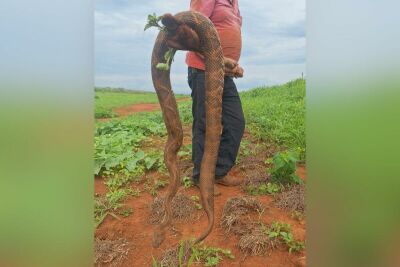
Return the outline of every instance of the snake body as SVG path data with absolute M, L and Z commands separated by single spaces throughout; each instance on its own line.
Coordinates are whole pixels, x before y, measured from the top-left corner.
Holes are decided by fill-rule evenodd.
M 170 176 L 170 183 L 164 200 L 165 215 L 163 220 L 154 232 L 153 241 L 153 247 L 159 247 L 165 238 L 166 228 L 170 225 L 172 213 L 171 202 L 178 190 L 180 182 L 179 160 L 177 154 L 182 144 L 183 138 L 183 132 L 175 97 L 171 88 L 170 71 L 156 69 L 157 64 L 164 61 L 164 55 L 170 47 L 172 35 L 181 35 L 175 43 L 179 44 L 176 48 L 182 50 L 189 50 L 201 53 L 204 57 L 205 65 L 205 111 L 206 128 L 204 154 L 202 159 L 200 173 L 200 190 L 202 205 L 208 217 L 208 227 L 201 236 L 194 243 L 200 242 L 208 236 L 212 230 L 214 222 L 214 181 L 216 164 L 220 140 L 221 129 L 222 96 L 224 81 L 224 58 L 218 34 L 210 20 L 200 13 L 189 11 L 184 11 L 173 16 L 169 14 L 164 15 L 162 22 L 166 27 L 167 31 L 159 31 L 153 50 L 151 64 L 152 79 L 159 101 L 168 135 L 164 153 L 164 160 Z

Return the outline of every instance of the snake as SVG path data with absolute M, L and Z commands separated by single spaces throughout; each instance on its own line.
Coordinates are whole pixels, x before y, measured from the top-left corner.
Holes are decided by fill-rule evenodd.
M 172 215 L 171 203 L 179 188 L 180 183 L 180 176 L 178 152 L 183 143 L 183 131 L 176 100 L 171 87 L 170 70 L 161 70 L 157 68 L 157 64 L 164 61 L 164 55 L 171 48 L 178 50 L 192 51 L 202 55 L 205 63 L 205 119 L 206 123 L 204 152 L 200 169 L 199 187 L 202 205 L 208 219 L 207 229 L 195 240 L 194 244 L 201 242 L 211 233 L 214 223 L 214 187 L 215 171 L 222 128 L 221 122 L 222 104 L 222 97 L 224 82 L 224 66 L 232 66 L 230 61 L 224 58 L 218 33 L 210 19 L 195 11 L 185 11 L 172 15 L 168 13 L 163 15 L 161 21 L 166 30 L 159 32 L 153 48 L 151 60 L 151 71 L 153 84 L 158 97 L 168 137 L 165 145 L 164 156 L 164 162 L 169 172 L 169 185 L 164 197 L 164 206 L 165 214 L 162 221 L 153 232 L 153 247 L 159 247 L 165 239 L 166 228 L 171 225 Z

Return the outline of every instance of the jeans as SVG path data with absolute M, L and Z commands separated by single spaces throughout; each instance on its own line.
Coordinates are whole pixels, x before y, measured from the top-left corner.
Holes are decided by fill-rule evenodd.
M 216 179 L 221 178 L 227 174 L 234 165 L 236 160 L 241 140 L 244 132 L 245 122 L 241 103 L 235 83 L 231 77 L 225 76 L 224 81 L 224 86 L 222 100 L 222 127 L 223 127 L 220 144 L 215 173 Z M 191 89 L 193 125 L 192 128 L 192 160 L 194 165 L 192 178 L 195 183 L 199 183 L 201 161 L 204 153 L 205 133 L 205 75 L 204 71 L 189 67 L 188 72 L 188 82 Z

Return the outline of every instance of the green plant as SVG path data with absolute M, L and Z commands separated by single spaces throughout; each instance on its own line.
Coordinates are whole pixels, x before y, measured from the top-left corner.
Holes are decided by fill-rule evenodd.
M 119 214 L 125 217 L 127 217 L 131 214 L 133 213 L 133 209 L 131 208 L 126 208 L 128 209 L 124 209 L 120 211 L 119 210 Z
M 118 173 L 114 175 L 116 176 L 110 177 L 106 180 L 105 184 L 108 188 L 108 189 L 112 191 L 116 190 L 125 186 L 129 183 L 133 181 L 136 182 L 138 182 L 137 177 L 133 175 L 132 176 L 128 175 L 129 176 L 122 174 Z
M 281 149 L 288 149 L 293 150 L 301 147 L 300 160 L 305 159 L 305 150 L 306 146 L 305 137 L 305 100 L 306 84 L 304 79 L 297 79 L 282 85 L 256 88 L 245 92 L 241 92 L 240 95 L 246 120 L 246 126 L 250 133 L 262 142 L 266 142 L 275 146 Z
M 128 189 L 129 196 L 130 195 L 135 197 L 139 197 L 141 191 L 139 190 L 141 189 L 136 188 L 134 189 Z
M 118 189 L 111 190 L 107 193 L 105 197 L 95 197 L 94 210 L 94 214 L 95 226 L 96 228 L 100 225 L 107 215 L 110 215 L 119 220 L 119 217 L 116 215 L 117 213 L 125 217 L 129 216 L 133 212 L 133 208 L 122 209 L 123 205 L 122 203 L 129 195 L 134 196 L 138 196 L 141 190 L 137 189 L 117 188 Z
M 164 31 L 165 29 L 165 27 L 160 25 L 159 22 L 162 18 L 164 16 L 157 16 L 154 12 L 153 14 L 149 14 L 147 18 L 147 23 L 144 28 L 144 31 L 151 27 L 155 27 L 159 29 L 160 30 Z
M 242 156 L 247 156 L 251 154 L 253 152 L 250 149 L 250 141 L 245 139 L 243 139 L 240 144 L 240 153 L 238 153 Z
M 191 201 L 192 200 L 195 202 L 196 208 L 200 210 L 201 208 L 202 210 L 202 205 L 200 203 L 200 198 L 197 196 L 196 195 L 192 195 L 191 197 Z
M 111 203 L 108 198 L 100 197 L 95 197 L 94 206 L 94 225 L 96 229 L 103 221 L 106 217 L 108 215 L 110 215 L 117 219 L 119 219 L 117 215 L 114 213 L 123 205 L 119 203 Z
M 263 195 L 272 194 L 272 195 L 280 192 L 281 191 L 281 187 L 279 184 L 273 183 L 267 182 L 269 183 L 261 183 L 261 184 L 257 186 L 253 184 L 251 184 L 247 185 L 245 189 L 248 194 L 253 195 Z
M 106 195 L 106 197 L 109 202 L 112 206 L 116 206 L 121 202 L 125 200 L 129 194 L 129 193 L 128 189 L 123 188 L 113 191 L 109 191 Z
M 143 103 L 158 103 L 158 98 L 155 93 L 138 91 L 113 88 L 95 88 L 95 118 L 112 118 L 118 116 L 113 110 L 120 107 L 124 107 L 129 105 Z M 179 99 L 186 96 L 180 94 L 176 94 L 175 97 Z
M 187 176 L 184 176 L 182 179 L 182 183 L 185 189 L 186 188 L 191 188 L 189 187 L 193 186 L 193 182 L 191 178 Z
M 136 115 L 122 120 L 115 120 L 96 124 L 95 135 L 95 147 L 94 156 L 95 162 L 94 175 L 113 176 L 118 174 L 133 178 L 138 177 L 143 175 L 145 171 L 151 170 L 156 168 L 161 169 L 165 168 L 162 158 L 162 154 L 160 151 L 147 153 L 139 149 L 143 141 L 153 136 L 164 136 L 166 133 L 162 118 L 160 114 L 149 113 L 149 114 Z
M 174 56 L 177 50 L 173 48 L 169 48 L 165 53 L 164 55 L 165 63 L 158 63 L 156 66 L 157 69 L 165 71 L 168 71 L 173 60 Z M 165 26 L 161 26 L 159 23 L 160 20 L 161 22 L 162 16 L 158 16 L 154 13 L 149 15 L 148 16 L 148 21 L 146 25 L 145 26 L 144 30 L 146 30 L 151 27 L 155 27 L 159 29 L 161 31 L 167 31 L 167 29 Z
M 179 156 L 183 157 L 188 156 L 192 154 L 192 144 L 188 144 L 188 145 L 183 146 L 178 153 Z
M 159 189 L 165 187 L 170 182 L 167 180 L 157 179 L 152 183 L 154 184 L 150 185 L 150 181 L 149 181 L 145 184 L 145 188 L 152 196 L 156 196 Z
M 294 210 L 296 211 L 292 211 L 291 213 L 291 217 L 294 219 L 298 221 L 302 221 L 304 218 L 304 214 L 302 212 L 298 211 Z
M 157 261 L 152 255 L 152 267 L 158 267 L 159 266 Z
M 224 257 L 226 257 L 230 259 L 234 259 L 234 256 L 230 250 L 223 249 L 216 247 L 210 247 L 198 245 L 194 245 L 191 249 L 191 254 L 187 266 L 191 266 L 192 262 L 203 263 L 205 267 L 206 266 L 217 266 L 223 258 Z
M 269 228 L 264 230 L 266 231 L 265 232 L 271 240 L 277 240 L 281 241 L 286 244 L 287 247 L 290 253 L 292 252 L 296 252 L 301 250 L 304 249 L 304 245 L 301 241 L 297 240 L 294 239 L 291 228 L 290 224 L 281 222 L 273 222 Z
M 169 70 L 172 63 L 174 59 L 174 56 L 176 52 L 176 49 L 172 48 L 169 48 L 165 53 L 164 57 L 165 63 L 158 63 L 156 66 L 156 68 L 160 70 L 167 71 Z
M 301 179 L 296 174 L 296 163 L 298 160 L 296 153 L 288 151 L 283 152 L 279 152 L 274 155 L 273 160 L 273 166 L 270 172 L 272 181 L 283 184 L 294 184 L 292 183 L 298 184 L 302 183 Z

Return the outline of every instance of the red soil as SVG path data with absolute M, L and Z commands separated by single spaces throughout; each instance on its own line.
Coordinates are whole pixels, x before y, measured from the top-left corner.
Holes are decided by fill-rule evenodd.
M 141 103 L 139 104 L 134 104 L 114 109 L 113 112 L 117 114 L 118 117 L 122 117 L 127 116 L 134 113 L 141 112 L 148 112 L 157 110 L 161 109 L 159 103 L 153 103 L 155 104 L 147 103 Z M 180 98 L 176 100 L 179 102 L 186 101 L 190 99 L 191 98 Z
M 149 223 L 150 205 L 153 201 L 154 197 L 144 190 L 138 198 L 130 197 L 125 203 L 127 207 L 133 208 L 133 213 L 125 218 L 120 215 L 120 221 L 108 215 L 101 225 L 96 229 L 95 234 L 96 238 L 113 240 L 124 238 L 131 243 L 132 247 L 129 252 L 128 257 L 121 266 L 147 267 L 151 266 L 152 258 L 157 259 L 166 249 L 174 247 L 182 240 L 198 237 L 207 227 L 207 218 L 203 210 L 197 211 L 200 220 L 188 223 L 180 223 L 174 222 L 166 234 L 166 238 L 160 248 L 152 248 L 152 238 L 155 227 Z M 222 195 L 215 198 L 215 224 L 212 232 L 203 243 L 209 246 L 218 247 L 231 250 L 236 259 L 232 260 L 224 259 L 219 266 L 226 267 L 234 266 L 247 267 L 269 266 L 277 267 L 305 266 L 305 252 L 289 254 L 286 249 L 277 249 L 264 256 L 245 256 L 237 247 L 238 239 L 234 234 L 226 235 L 219 225 L 223 208 L 229 198 L 245 195 L 240 187 L 226 187 L 217 185 Z M 305 228 L 305 221 L 298 221 L 292 218 L 289 213 L 275 207 L 273 203 L 274 198 L 270 196 L 259 196 L 258 198 L 264 206 L 265 210 L 260 219 L 267 225 L 274 221 L 283 221 L 291 224 L 294 237 L 304 242 L 306 233 Z M 113 110 L 120 116 L 125 116 L 137 112 L 156 110 L 160 108 L 159 104 L 136 104 Z M 102 178 L 95 178 L 95 194 L 105 195 L 107 191 Z M 189 196 L 195 195 L 200 196 L 197 187 L 192 187 L 188 189 L 181 187 L 178 193 L 183 193 Z M 245 177 L 243 173 L 237 165 L 230 171 L 233 176 Z M 306 171 L 305 166 L 298 166 L 297 174 L 305 181 Z M 190 127 L 185 130 L 184 145 L 191 143 Z M 167 188 L 158 191 L 158 195 L 164 195 Z M 157 172 L 147 176 L 160 176 Z M 157 144 L 164 140 L 154 140 Z M 188 98 L 182 98 L 177 101 L 184 101 Z
M 173 227 L 168 230 L 164 243 L 157 249 L 152 247 L 152 237 L 155 226 L 148 223 L 150 211 L 149 206 L 153 201 L 153 197 L 145 191 L 137 198 L 131 197 L 126 203 L 127 206 L 133 208 L 133 214 L 126 218 L 121 217 L 119 221 L 109 215 L 95 232 L 96 237 L 103 239 L 109 239 L 114 240 L 120 238 L 126 238 L 132 245 L 133 249 L 130 250 L 128 257 L 124 262 L 122 266 L 135 266 L 144 267 L 151 266 L 152 256 L 156 259 L 162 254 L 164 250 L 177 245 L 180 240 L 189 239 L 193 237 L 197 237 L 205 230 L 207 223 L 207 219 L 203 210 L 199 210 L 200 220 L 189 223 L 173 223 Z M 241 266 L 245 267 L 262 266 L 282 267 L 299 266 L 304 266 L 304 262 L 305 252 L 289 254 L 287 250 L 275 250 L 268 254 L 263 256 L 250 256 L 246 257 L 237 247 L 238 238 L 233 235 L 226 235 L 219 225 L 223 207 L 230 197 L 240 196 L 245 195 L 239 187 L 226 187 L 218 185 L 222 195 L 215 198 L 215 209 L 216 223 L 212 232 L 205 240 L 206 245 L 228 249 L 229 248 L 235 256 L 234 260 L 224 259 L 219 266 L 227 267 L 230 266 Z M 272 203 L 274 197 L 268 196 L 259 196 L 259 200 L 266 207 L 261 219 L 264 223 L 269 224 L 273 221 L 283 221 L 292 224 L 293 233 L 296 239 L 305 240 L 305 221 L 298 222 L 294 219 L 286 212 L 275 207 Z M 95 181 L 95 192 L 102 195 L 106 193 L 106 189 L 102 179 L 97 178 Z M 198 189 L 194 187 L 187 189 L 181 187 L 180 192 L 189 195 L 199 195 Z M 235 167 L 232 171 L 233 175 L 242 176 L 240 169 Z M 304 178 L 305 170 L 302 166 L 297 173 Z M 166 189 L 158 191 L 161 195 L 165 193 Z

